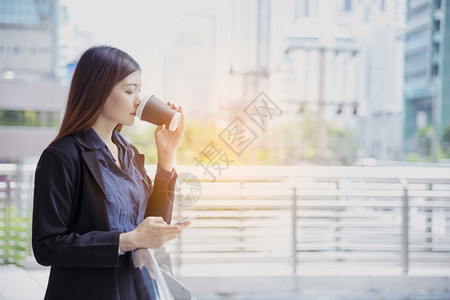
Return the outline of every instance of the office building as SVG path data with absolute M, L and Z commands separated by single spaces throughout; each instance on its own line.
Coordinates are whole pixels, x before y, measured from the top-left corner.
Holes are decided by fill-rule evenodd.
M 450 57 L 448 56 L 450 39 L 448 32 L 450 32 L 450 2 L 443 0 L 409 0 L 407 8 L 407 25 L 405 55 L 405 71 L 404 75 L 405 85 L 404 104 L 405 108 L 404 129 L 403 133 L 405 152 L 413 152 L 426 156 L 433 156 L 440 142 L 441 135 L 450 124 Z M 426 142 L 419 139 L 417 135 L 419 130 L 427 127 L 435 128 L 431 135 L 431 141 Z
M 0 162 L 19 162 L 29 157 L 37 157 L 56 134 L 66 93 L 66 87 L 57 80 L 56 74 L 58 67 L 58 2 L 54 0 L 0 0 L 0 141 Z

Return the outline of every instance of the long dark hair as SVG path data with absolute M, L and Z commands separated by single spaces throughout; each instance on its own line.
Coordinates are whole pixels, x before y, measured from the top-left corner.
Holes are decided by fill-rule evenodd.
M 65 114 L 58 134 L 52 143 L 60 138 L 70 134 L 84 132 L 90 129 L 94 124 L 98 118 L 108 97 L 115 85 L 121 81 L 130 74 L 136 71 L 140 71 L 140 67 L 136 61 L 129 55 L 123 51 L 110 46 L 101 45 L 92 47 L 85 51 L 78 61 L 71 83 Z M 115 129 L 120 131 L 123 124 L 119 124 Z

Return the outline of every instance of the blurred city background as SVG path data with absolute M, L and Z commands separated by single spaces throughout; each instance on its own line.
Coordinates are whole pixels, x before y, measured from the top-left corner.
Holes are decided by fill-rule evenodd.
M 192 164 L 194 155 L 231 121 L 262 91 L 282 109 L 283 115 L 278 122 L 272 122 L 270 132 L 262 135 L 236 163 L 243 164 L 286 165 L 310 163 L 349 165 L 387 161 L 438 162 L 450 157 L 450 105 L 448 85 L 448 34 L 444 1 L 366 0 L 213 1 L 147 1 L 131 0 L 125 4 L 118 1 L 49 1 L 1 0 L 0 5 L 1 38 L 0 53 L 1 91 L 0 104 L 0 137 L 9 143 L 2 143 L 0 161 L 8 163 L 35 159 L 56 133 L 62 115 L 69 82 L 78 58 L 85 49 L 95 44 L 109 44 L 125 50 L 139 62 L 143 70 L 143 93 L 156 95 L 163 100 L 170 100 L 184 107 L 189 123 L 187 141 L 180 150 L 179 163 Z M 137 126 L 126 132 L 139 145 L 141 137 Z
M 274 294 L 264 299 L 449 299 L 450 246 L 450 3 L 445 0 L 242 0 L 146 1 L 142 0 L 0 0 L 0 263 L 5 265 L 3 279 L 14 272 L 34 281 L 28 299 L 42 295 L 48 270 L 36 267 L 30 247 L 30 218 L 34 167 L 42 151 L 56 135 L 62 118 L 71 77 L 81 53 L 92 45 L 107 44 L 124 50 L 137 60 L 142 69 L 143 95 L 153 95 L 184 107 L 187 121 L 186 135 L 178 153 L 177 170 L 185 175 L 177 188 L 176 217 L 197 214 L 201 216 L 181 237 L 166 246 L 173 259 L 173 272 L 201 299 L 253 299 L 251 295 Z M 145 154 L 149 172 L 155 171 L 156 153 L 153 137 L 154 126 L 138 121 L 135 125 L 124 129 L 123 134 Z M 5 281 L 0 286 L 0 299 L 14 299 L 13 285 Z M 192 173 L 201 181 L 201 186 L 189 185 Z

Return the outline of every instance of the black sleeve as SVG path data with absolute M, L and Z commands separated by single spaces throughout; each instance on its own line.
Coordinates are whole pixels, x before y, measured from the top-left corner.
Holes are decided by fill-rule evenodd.
M 172 179 L 168 180 L 160 176 L 159 177 L 157 172 L 155 176 L 154 186 L 151 194 L 149 198 L 146 212 L 146 216 L 161 216 L 167 224 L 170 224 L 172 216 L 173 209 L 174 193 L 176 182 L 177 176 L 176 172 Z
M 148 202 L 145 214 L 145 217 L 152 216 L 158 216 L 162 217 L 167 224 L 170 224 L 172 216 L 173 209 L 174 193 L 176 182 L 177 177 L 177 173 L 175 171 L 171 179 L 167 178 L 157 171 L 155 177 L 154 184 L 152 188 L 152 192 L 148 199 Z M 140 154 L 136 147 L 135 148 L 132 144 L 131 147 L 135 153 L 134 161 L 135 165 L 138 169 L 143 177 L 146 178 L 150 185 L 153 184 L 147 173 L 145 166 L 145 160 L 144 155 Z
M 32 244 L 35 257 L 38 263 L 48 266 L 73 267 L 113 267 L 118 265 L 119 232 L 107 231 L 93 231 L 82 234 L 70 232 L 70 221 L 73 197 L 80 197 L 75 194 L 75 186 L 79 176 L 79 171 L 70 156 L 58 148 L 48 148 L 43 153 L 37 166 L 35 174 L 34 201 L 32 227 Z

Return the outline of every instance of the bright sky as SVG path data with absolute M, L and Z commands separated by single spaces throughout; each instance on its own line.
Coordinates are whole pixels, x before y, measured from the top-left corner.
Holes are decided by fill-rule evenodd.
M 145 82 L 152 82 L 153 86 L 148 87 L 160 95 L 162 87 L 162 71 L 163 55 L 171 46 L 181 26 L 186 26 L 182 21 L 182 17 L 186 15 L 216 15 L 226 13 L 230 6 L 225 0 L 213 1 L 201 0 L 187 1 L 167 0 L 163 1 L 149 0 L 76 0 L 64 0 L 68 7 L 69 18 L 80 29 L 92 32 L 95 44 L 108 44 L 119 48 L 127 52 L 137 60 L 143 70 L 144 90 L 146 86 Z
M 79 0 L 77 1 L 68 1 L 68 5 L 70 18 L 79 28 L 92 32 L 96 42 L 113 44 L 119 47 L 135 47 L 139 40 L 147 36 L 154 35 L 157 37 L 162 37 L 158 33 L 165 27 L 170 24 L 175 15 L 175 11 L 169 12 L 168 4 L 172 1 L 162 1 L 158 2 L 152 1 L 130 0 L 126 1 L 108 0 Z

